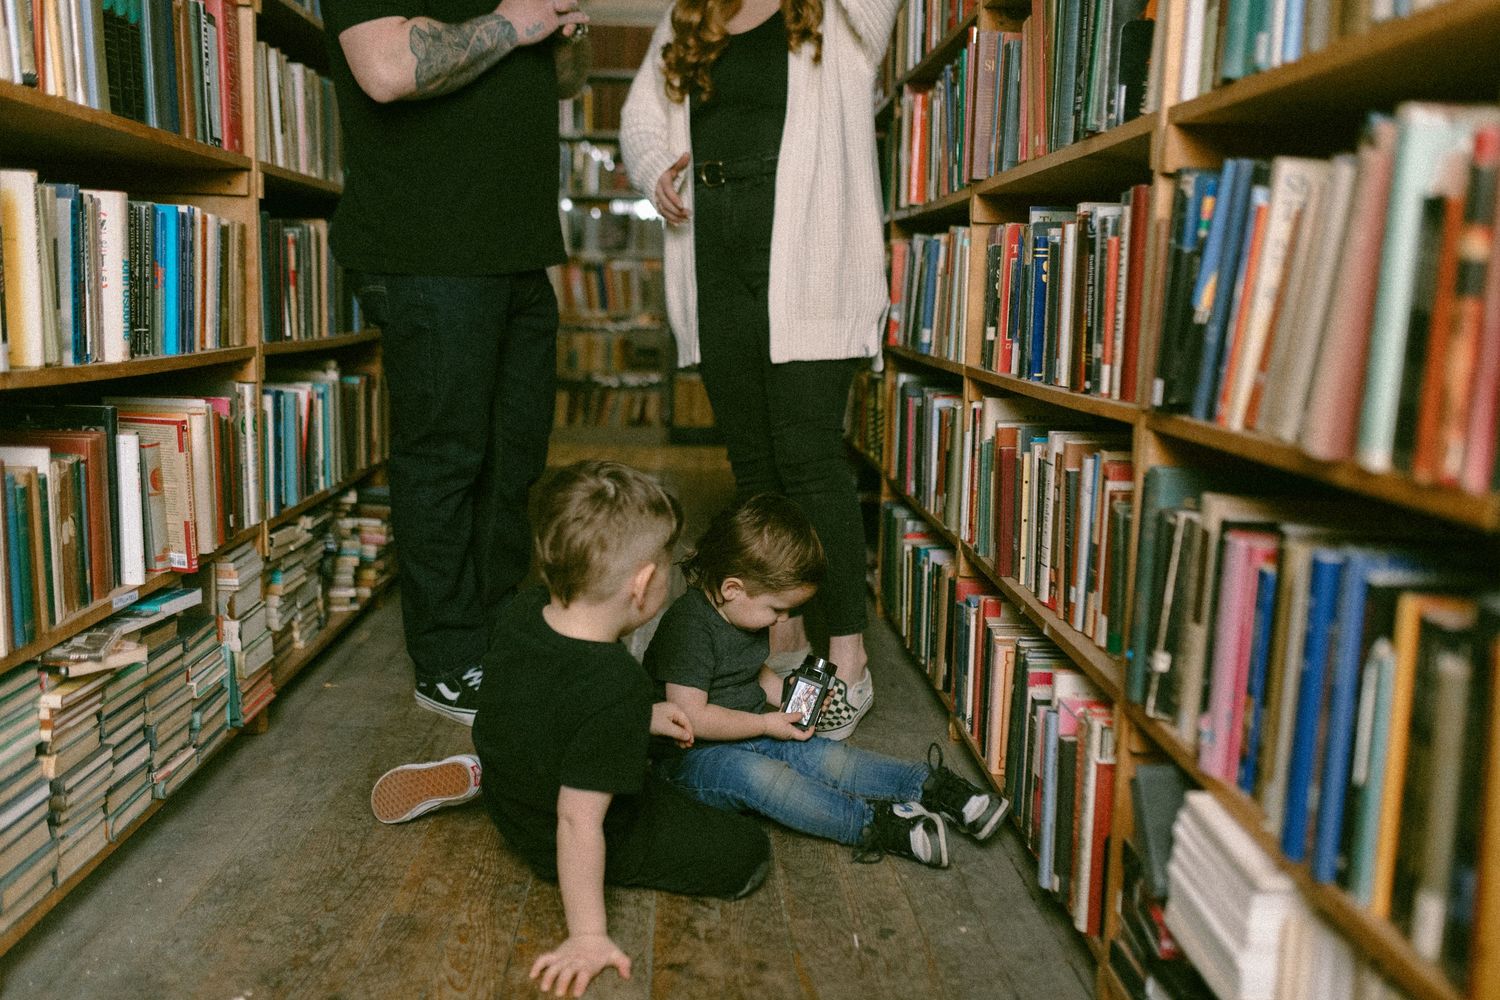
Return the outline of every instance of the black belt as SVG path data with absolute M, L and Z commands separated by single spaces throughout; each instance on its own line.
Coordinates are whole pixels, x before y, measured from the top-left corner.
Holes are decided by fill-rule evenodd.
M 722 186 L 728 182 L 774 175 L 777 169 L 778 159 L 776 155 L 748 157 L 725 161 L 707 161 L 695 165 L 694 174 L 697 183 L 710 188 Z

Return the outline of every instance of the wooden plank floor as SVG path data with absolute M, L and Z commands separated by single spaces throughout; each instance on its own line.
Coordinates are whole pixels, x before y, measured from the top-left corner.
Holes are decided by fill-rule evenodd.
M 379 825 L 368 814 L 368 787 L 390 765 L 468 749 L 467 730 L 415 707 L 402 646 L 398 602 L 389 597 L 276 701 L 269 735 L 239 739 L 0 962 L 0 997 L 80 1000 L 134 998 L 522 998 L 537 995 L 525 978 L 533 958 L 565 935 L 556 886 L 537 880 L 504 848 L 480 805 L 451 809 L 396 828 Z M 763 889 L 734 904 L 625 889 L 607 893 L 611 931 L 635 963 L 629 982 L 609 971 L 588 994 L 593 997 L 668 1000 L 940 998 L 1079 1000 L 1093 993 L 1091 959 L 1057 907 L 1037 894 L 1033 864 L 1009 829 L 989 843 L 955 842 L 953 868 L 937 872 L 897 858 L 859 866 L 844 847 L 773 829 L 775 867 Z M 854 739 L 859 746 L 918 757 L 933 739 L 943 740 L 949 762 L 967 770 L 967 755 L 947 741 L 942 710 L 888 628 L 878 622 L 870 632 L 877 705 Z M 694 531 L 728 492 L 719 460 L 685 449 L 677 467 L 658 466 L 684 499 Z

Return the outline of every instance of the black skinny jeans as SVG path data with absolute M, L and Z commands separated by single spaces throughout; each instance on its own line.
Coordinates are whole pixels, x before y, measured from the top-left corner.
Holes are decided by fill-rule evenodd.
M 853 472 L 843 445 L 844 419 L 851 380 L 866 359 L 771 363 L 768 294 L 774 179 L 773 175 L 695 188 L 694 222 L 701 373 L 718 425 L 724 437 L 740 498 L 763 492 L 780 492 L 797 502 L 815 527 L 828 557 L 829 573 L 817 596 L 830 636 L 862 633 L 866 625 L 864 537 Z
M 442 679 L 481 662 L 492 624 L 530 566 L 531 544 L 527 507 L 529 492 L 545 468 L 554 410 L 558 311 L 553 289 L 543 270 L 511 275 L 481 276 L 360 275 L 356 288 L 370 322 L 382 328 L 383 362 L 391 403 L 391 456 L 389 464 L 393 530 L 399 542 L 398 568 L 406 644 L 419 678 Z

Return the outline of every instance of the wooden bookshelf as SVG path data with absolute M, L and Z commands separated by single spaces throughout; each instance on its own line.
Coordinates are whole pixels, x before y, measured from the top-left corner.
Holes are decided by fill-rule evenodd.
M 357 609 L 331 613 L 324 627 L 308 645 L 300 649 L 295 649 L 282 661 L 272 661 L 273 685 L 278 691 L 284 688 L 339 637 L 357 622 L 363 614 L 378 604 L 383 595 L 396 582 L 393 574 L 376 586 L 369 597 Z
M 262 345 L 263 354 L 267 356 L 279 356 L 338 351 L 357 346 L 376 343 L 380 340 L 380 331 L 374 327 L 362 331 L 339 334 L 324 338 L 312 338 L 297 340 L 271 341 Z
M 246 152 L 232 152 L 7 82 L 0 82 L 0 121 L 6 167 L 37 170 L 46 182 L 74 182 L 165 202 L 192 203 L 245 225 L 245 345 L 164 357 L 135 358 L 120 362 L 14 370 L 0 373 L 0 393 L 45 390 L 49 396 L 23 396 L 28 403 L 41 399 L 95 400 L 106 394 L 142 391 L 171 395 L 197 395 L 208 385 L 233 379 L 261 384 L 267 357 L 331 356 L 348 348 L 361 347 L 359 371 L 375 370 L 379 363 L 379 331 L 370 329 L 313 341 L 261 344 L 260 209 L 267 194 L 285 204 L 296 203 L 302 216 L 329 215 L 342 189 L 340 184 L 260 162 L 254 149 L 257 94 L 252 80 L 256 39 L 265 40 L 298 61 L 326 72 L 327 58 L 321 22 L 288 0 L 260 0 L 231 6 L 240 23 L 240 96 Z M 119 587 L 0 660 L 0 671 L 17 667 L 146 596 L 174 586 L 193 585 L 199 578 L 175 571 L 152 573 L 140 587 Z M 167 804 L 156 800 L 129 827 L 0 935 L 1 956 Z M 270 521 L 245 527 L 199 562 L 204 571 L 223 553 L 248 542 L 264 553 Z M 320 639 L 322 649 L 345 630 L 356 616 L 338 616 Z M 340 491 L 380 473 L 383 461 L 340 484 Z M 329 489 L 297 506 L 296 513 L 331 498 L 337 491 Z M 198 766 L 223 749 L 222 742 Z
M 343 187 L 341 182 L 309 175 L 262 160 L 256 164 L 263 177 L 267 196 L 286 195 L 334 200 L 341 196 Z
M 957 28 L 946 36 L 903 75 L 895 80 L 892 92 L 898 95 L 904 85 L 930 82 L 938 77 L 946 64 L 954 59 L 966 43 L 968 32 L 979 24 L 980 11 L 976 9 L 960 21 Z
M 1114 199 L 1134 184 L 1152 184 L 1153 204 L 1142 302 L 1140 360 L 1145 383 L 1154 369 L 1164 282 L 1164 248 L 1176 169 L 1217 163 L 1225 155 L 1329 154 L 1350 149 L 1369 111 L 1390 112 L 1402 100 L 1494 101 L 1500 79 L 1500 0 L 1449 0 L 1408 17 L 1387 21 L 1290 64 L 1250 75 L 1191 100 L 1162 108 L 981 181 L 944 199 L 890 213 L 886 220 L 890 240 L 967 223 L 975 226 L 973 248 L 993 223 L 1023 219 L 1029 207 Z M 1383 505 L 1395 515 L 1423 519 L 1490 552 L 1500 551 L 1500 492 L 1474 496 L 1451 488 L 1420 485 L 1402 472 L 1373 473 L 1352 461 L 1326 462 L 1307 456 L 1297 445 L 1132 403 L 1082 394 L 985 370 L 978 365 L 983 337 L 984 256 L 971 251 L 967 280 L 968 317 L 958 361 L 901 346 L 884 347 L 887 376 L 869 390 L 884 393 L 887 455 L 896 433 L 895 373 L 914 372 L 961 392 L 964 406 L 996 393 L 1023 396 L 1057 408 L 1060 423 L 1080 423 L 1130 433 L 1136 465 L 1135 497 L 1141 497 L 1144 471 L 1153 462 L 1210 467 L 1232 464 L 1262 469 L 1276 486 L 1347 499 L 1352 511 Z M 880 456 L 857 451 L 852 458 L 879 472 L 883 499 L 901 503 L 929 526 L 935 541 L 952 549 L 955 569 L 1016 605 L 1114 704 L 1121 777 L 1130 775 L 1130 761 L 1143 755 L 1171 759 L 1196 786 L 1206 789 L 1290 876 L 1308 906 L 1350 943 L 1355 954 L 1413 1000 L 1477 1000 L 1449 982 L 1436 964 L 1422 958 L 1389 920 L 1374 918 L 1341 889 L 1313 881 L 1309 867 L 1287 861 L 1252 798 L 1198 768 L 1195 750 L 1125 697 L 1125 659 L 1102 650 L 962 540 L 889 477 Z M 968 21 L 876 101 L 875 113 L 887 120 L 904 83 L 932 81 L 966 42 Z M 1108 962 L 1110 937 L 1088 942 L 1098 962 L 1097 992 L 1114 1000 L 1130 996 Z M 971 23 L 983 29 L 1012 30 L 1028 11 L 981 6 Z M 1114 835 L 1127 838 L 1133 826 L 1129 796 L 1116 791 Z M 1108 874 L 1105 900 L 1117 899 L 1121 881 L 1116 850 Z M 979 759 L 979 749 L 954 719 L 949 734 Z M 1168 0 L 1169 16 L 1180 26 L 1188 0 Z M 1131 574 L 1135 573 L 1137 537 L 1131 537 Z M 1119 934 L 1118 920 L 1106 921 L 1107 934 Z
M 340 494 L 357 485 L 384 468 L 384 462 L 377 462 L 347 477 L 337 485 L 314 493 L 298 503 L 267 519 L 265 523 L 268 529 L 273 530 L 294 521 L 303 514 L 336 497 Z

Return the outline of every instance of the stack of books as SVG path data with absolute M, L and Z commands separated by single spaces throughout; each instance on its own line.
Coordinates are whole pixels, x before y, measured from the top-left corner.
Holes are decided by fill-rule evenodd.
M 905 346 L 919 352 L 958 361 L 966 359 L 969 306 L 969 262 L 972 240 L 972 229 L 955 225 L 944 232 L 932 235 L 919 234 L 890 243 L 890 306 L 885 337 L 888 344 Z
M 663 227 L 655 216 L 643 219 L 632 213 L 597 211 L 594 204 L 576 203 L 562 213 L 565 245 L 570 256 L 601 258 L 616 256 L 629 257 L 661 257 L 664 247 Z
M 208 614 L 181 618 L 180 626 L 184 648 L 185 671 L 191 698 L 191 712 L 189 724 L 190 745 L 199 751 L 199 760 L 205 759 L 227 735 L 229 690 L 229 669 L 223 645 L 220 641 L 217 618 Z
M 343 268 L 334 260 L 328 241 L 328 220 L 273 218 L 269 212 L 262 212 L 260 230 L 262 312 L 264 341 L 271 342 L 325 338 L 362 330 L 365 325 L 359 302 Z
M 57 863 L 57 846 L 48 820 L 50 787 L 36 752 L 42 737 L 39 730 L 37 665 L 28 661 L 0 675 L 0 887 L 0 929 L 7 928 L 53 886 Z
M 272 656 L 272 641 L 266 606 L 262 598 L 264 560 L 253 544 L 247 544 L 225 554 L 214 566 L 214 575 L 210 585 L 211 603 L 218 618 L 220 638 L 228 668 L 228 718 L 231 725 L 242 726 L 261 712 L 274 696 L 270 667 Z
M 563 197 L 580 195 L 595 196 L 605 195 L 634 196 L 617 143 L 600 143 L 587 140 L 565 141 L 560 144 L 561 188 Z
M 302 174 L 342 183 L 344 171 L 338 112 L 332 81 L 302 64 L 290 61 L 283 53 L 263 42 L 257 42 L 255 52 L 256 107 L 265 112 L 257 115 L 257 148 L 263 161 Z
M 621 317 L 665 314 L 665 294 L 661 263 L 654 260 L 575 261 L 550 270 L 564 317 L 598 316 Z
M 166 798 L 168 783 L 177 772 L 184 769 L 194 758 L 194 750 L 189 744 L 189 726 L 192 708 L 192 700 L 183 664 L 183 646 L 178 631 L 178 620 L 174 617 L 155 624 L 143 632 L 143 638 L 151 652 L 145 700 L 145 734 L 151 749 L 151 763 L 154 798 Z
M 864 455 L 879 464 L 884 451 L 885 431 L 885 410 L 887 403 L 884 379 L 878 372 L 862 371 L 855 375 L 845 422 L 847 438 Z
M 282 659 L 292 651 L 308 646 L 327 623 L 327 610 L 320 567 L 333 517 L 332 505 L 325 505 L 317 510 L 301 515 L 295 523 L 279 527 L 271 533 L 265 571 L 265 603 L 275 659 Z
M 263 383 L 260 392 L 266 416 L 265 501 L 267 510 L 274 515 L 336 485 L 384 457 L 387 439 L 383 377 L 377 373 L 343 372 L 332 359 L 322 369 L 278 371 L 277 378 Z
M 112 753 L 113 772 L 105 803 L 107 836 L 112 843 L 151 803 L 151 747 L 145 732 L 145 684 L 150 672 L 149 661 L 140 661 L 121 668 L 114 672 L 104 686 L 100 726 L 102 740 Z
M 110 677 L 107 669 L 71 677 L 66 669 L 51 668 L 38 671 L 42 689 L 39 706 L 43 743 L 40 756 L 44 773 L 50 780 L 50 805 L 49 818 L 59 850 L 58 881 L 65 880 L 108 842 L 104 824 L 106 794 L 112 782 L 113 751 L 101 741 L 99 718 L 104 686 Z M 144 649 L 136 647 L 139 655 L 144 656 Z
M 329 612 L 352 612 L 362 607 L 395 572 L 393 537 L 390 524 L 390 500 L 388 487 L 380 486 L 349 491 L 336 501 L 332 531 L 329 536 L 329 558 L 324 562 Z

